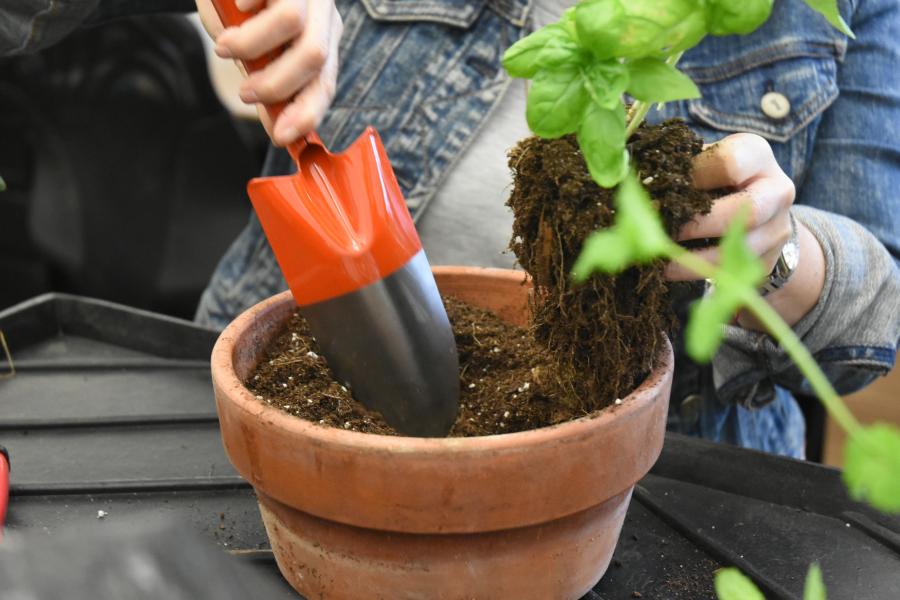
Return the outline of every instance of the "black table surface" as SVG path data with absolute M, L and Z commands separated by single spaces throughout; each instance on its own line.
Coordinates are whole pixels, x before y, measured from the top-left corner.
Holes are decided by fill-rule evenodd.
M 14 358 L 17 376 L 0 381 L 0 443 L 9 448 L 12 464 L 8 533 L 20 539 L 19 562 L 43 555 L 44 572 L 33 577 L 48 582 L 48 571 L 64 580 L 66 570 L 52 568 L 55 560 L 77 565 L 72 553 L 60 552 L 69 539 L 76 539 L 80 560 L 90 560 L 92 543 L 109 534 L 150 540 L 147 547 L 162 548 L 158 530 L 178 524 L 168 543 L 184 550 L 194 542 L 213 554 L 207 567 L 221 569 L 218 559 L 243 571 L 267 581 L 252 597 L 298 598 L 278 575 L 251 487 L 231 467 L 222 449 L 207 361 L 217 334 L 190 323 L 97 300 L 61 295 L 45 295 L 0 312 L 0 325 Z M 714 598 L 712 583 L 715 568 L 735 565 L 755 581 L 768 598 L 800 600 L 806 569 L 813 560 L 821 565 L 830 599 L 900 599 L 900 518 L 885 516 L 848 498 L 835 469 L 669 434 L 657 465 L 637 485 L 610 569 L 584 600 Z M 8 366 L 0 357 L 0 373 Z

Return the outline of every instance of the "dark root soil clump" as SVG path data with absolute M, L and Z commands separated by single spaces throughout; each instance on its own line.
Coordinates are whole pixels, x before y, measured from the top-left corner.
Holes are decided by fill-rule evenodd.
M 553 363 L 545 350 L 537 345 L 527 330 L 505 323 L 494 315 L 451 298 L 445 298 L 445 304 L 455 333 L 460 362 L 460 411 L 450 437 L 467 437 L 530 430 L 570 420 L 584 414 L 571 408 L 573 403 L 559 401 L 565 390 L 559 389 Z M 305 319 L 296 312 L 270 346 L 267 353 L 246 385 L 263 402 L 278 407 L 291 414 L 323 425 L 376 434 L 399 435 L 377 413 L 369 411 L 352 397 L 350 391 L 336 382 L 310 333 Z
M 614 190 L 601 189 L 591 178 L 573 135 L 554 140 L 529 137 L 511 151 L 509 164 L 514 174 L 514 188 L 508 203 L 514 214 L 513 236 L 510 247 L 525 270 L 532 276 L 536 289 L 533 302 L 535 340 L 555 358 L 560 385 L 571 388 L 566 397 L 577 403 L 576 408 L 587 413 L 596 410 L 627 394 L 652 368 L 651 361 L 663 340 L 659 332 L 672 330 L 675 325 L 661 263 L 627 270 L 616 277 L 598 274 L 582 285 L 574 285 L 569 275 L 587 234 L 614 223 Z M 639 177 L 657 205 L 671 236 L 696 215 L 710 212 L 711 196 L 694 188 L 691 181 L 692 158 L 702 150 L 702 143 L 681 120 L 670 120 L 658 126 L 642 126 L 629 141 L 629 150 Z

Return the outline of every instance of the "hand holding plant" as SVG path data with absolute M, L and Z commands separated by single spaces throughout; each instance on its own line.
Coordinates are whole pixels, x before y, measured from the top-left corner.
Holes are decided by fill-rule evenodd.
M 680 230 L 676 239 L 679 243 L 720 239 L 740 209 L 748 210 L 746 241 L 751 250 L 760 258 L 767 273 L 773 270 L 786 244 L 795 236 L 798 246 L 800 267 L 795 271 L 787 284 L 766 296 L 767 301 L 789 325 L 794 325 L 815 307 L 821 295 L 825 281 L 825 258 L 821 246 L 801 220 L 793 220 L 790 213 L 795 195 L 795 185 L 779 166 L 767 141 L 759 136 L 747 133 L 732 134 L 708 147 L 694 158 L 693 181 L 697 189 L 712 190 L 727 189 L 731 192 L 716 199 L 709 214 L 697 216 Z M 698 275 L 675 263 L 670 263 L 666 271 L 667 278 L 674 281 L 703 279 Z M 693 251 L 696 255 L 714 264 L 718 263 L 719 249 L 713 246 Z M 762 330 L 761 325 L 744 311 L 737 316 L 737 323 L 747 329 Z
M 711 190 L 729 189 L 733 191 L 716 199 L 709 214 L 697 216 L 680 230 L 675 241 L 682 242 L 721 238 L 734 218 L 743 210 L 748 210 L 748 245 L 762 261 L 768 272 L 774 265 L 791 233 L 791 222 L 789 212 L 795 197 L 794 184 L 777 163 L 768 142 L 757 135 L 742 133 L 729 136 L 706 148 L 693 160 L 693 183 L 698 189 Z M 699 277 L 676 263 L 669 266 L 666 275 L 673 281 L 693 280 Z M 718 263 L 719 250 L 715 246 L 695 251 L 696 255 L 712 263 Z

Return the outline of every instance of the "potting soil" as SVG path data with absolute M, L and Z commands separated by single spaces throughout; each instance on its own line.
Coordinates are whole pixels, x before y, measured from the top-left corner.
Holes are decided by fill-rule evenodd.
M 574 401 L 573 409 L 590 412 L 603 407 L 631 391 L 653 367 L 651 362 L 663 340 L 659 332 L 671 332 L 676 324 L 662 261 L 638 268 L 630 268 L 616 276 L 595 274 L 583 285 L 575 284 L 569 274 L 587 236 L 595 230 L 612 225 L 615 217 L 614 190 L 601 189 L 591 178 L 573 134 L 552 141 L 534 137 L 522 141 L 511 151 L 509 163 L 514 175 L 514 188 L 508 203 L 515 217 L 511 247 L 521 265 L 532 277 L 537 290 L 532 299 L 535 339 L 554 358 L 556 373 L 572 390 L 562 398 Z M 695 215 L 709 213 L 713 196 L 692 187 L 692 158 L 702 150 L 702 141 L 680 120 L 669 120 L 657 126 L 642 125 L 627 144 L 635 170 L 662 215 L 667 232 L 672 236 Z
M 460 409 L 450 437 L 466 437 L 523 431 L 566 421 L 586 414 L 573 407 L 577 404 L 564 396 L 571 392 L 560 385 L 553 363 L 546 351 L 536 343 L 528 330 L 506 323 L 490 312 L 471 306 L 451 297 L 445 297 L 445 305 L 455 333 L 460 363 Z M 399 435 L 379 414 L 368 410 L 353 398 L 351 391 L 336 382 L 303 317 L 296 312 L 270 346 L 267 353 L 246 385 L 260 401 L 277 407 L 291 414 L 323 425 L 376 434 Z

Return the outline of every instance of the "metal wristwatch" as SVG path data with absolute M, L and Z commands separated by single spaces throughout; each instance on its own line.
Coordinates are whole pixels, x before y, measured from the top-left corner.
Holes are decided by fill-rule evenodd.
M 798 237 L 798 231 L 796 221 L 792 213 L 790 215 L 791 231 L 791 238 L 785 243 L 773 269 L 766 280 L 759 289 L 760 296 L 765 296 L 783 287 L 788 281 L 798 266 L 800 253 Z

